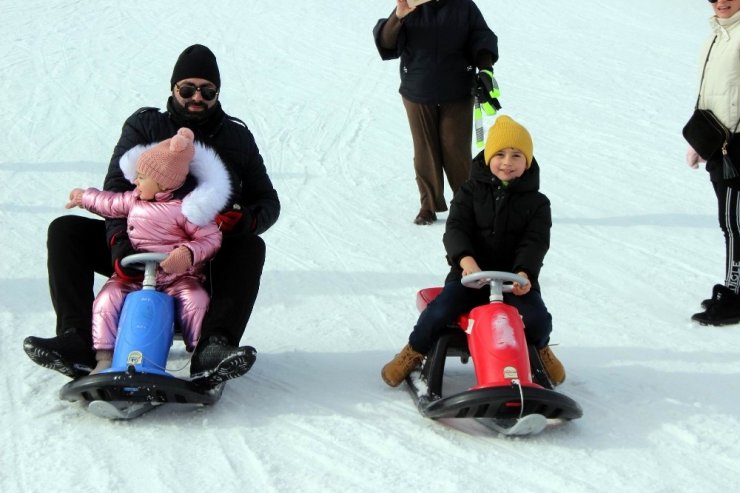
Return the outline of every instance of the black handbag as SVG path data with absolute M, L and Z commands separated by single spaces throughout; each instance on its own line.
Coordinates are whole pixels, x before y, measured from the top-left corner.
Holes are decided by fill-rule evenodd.
M 726 149 L 731 133 L 714 114 L 711 110 L 695 109 L 691 117 L 683 128 L 682 132 L 685 139 L 704 160 L 708 160 L 714 156 L 718 151 L 723 150 L 726 154 Z

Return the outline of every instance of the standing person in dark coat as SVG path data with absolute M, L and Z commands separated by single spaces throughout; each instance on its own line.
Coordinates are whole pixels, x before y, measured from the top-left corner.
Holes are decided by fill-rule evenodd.
M 475 289 L 463 286 L 460 281 L 463 276 L 488 270 L 514 272 L 530 281 L 527 285 L 514 284 L 512 293 L 504 293 L 504 302 L 515 307 L 523 317 L 527 342 L 536 347 L 552 385 L 560 385 L 565 379 L 565 370 L 548 345 L 553 321 L 541 297 L 538 278 L 550 240 L 551 216 L 550 201 L 539 190 L 539 167 L 533 156 L 532 140 L 526 129 L 507 116 L 499 116 L 489 131 L 485 149 L 473 162 L 471 177 L 454 196 L 443 240 L 451 270 L 442 291 L 423 311 L 409 337 L 409 343 L 382 369 L 381 376 L 388 385 L 397 386 L 419 365 L 442 331 L 462 314 L 488 302 L 490 288 Z
M 473 111 L 473 91 L 477 88 L 487 108 L 491 108 L 492 87 L 497 87 L 493 78 L 493 65 L 498 59 L 497 37 L 488 27 L 478 8 L 472 0 L 432 0 L 416 7 L 410 7 L 406 0 L 397 0 L 395 10 L 388 18 L 379 20 L 373 31 L 376 45 L 383 60 L 400 58 L 401 85 L 399 90 L 408 117 L 414 148 L 414 166 L 420 197 L 421 208 L 413 222 L 420 225 L 432 224 L 437 219 L 436 213 L 448 210 L 444 194 L 444 173 L 454 194 L 468 178 L 470 173 Z
M 135 188 L 124 176 L 119 164 L 121 156 L 135 146 L 155 143 L 173 137 L 181 126 L 191 129 L 197 141 L 214 149 L 226 166 L 231 184 L 231 193 L 226 206 L 215 219 L 223 234 L 222 247 L 206 269 L 206 287 L 211 297 L 209 309 L 203 321 L 201 338 L 191 360 L 191 376 L 209 387 L 239 376 L 248 370 L 253 348 L 239 345 L 257 297 L 265 256 L 265 243 L 259 236 L 277 221 L 280 210 L 280 203 L 252 134 L 243 122 L 225 113 L 218 99 L 221 86 L 220 75 L 215 55 L 205 46 L 196 44 L 185 49 L 175 64 L 170 83 L 171 94 L 164 112 L 154 108 L 141 108 L 127 119 L 113 153 L 103 187 L 105 191 L 125 192 Z M 109 277 L 115 272 L 121 279 L 136 281 L 141 277 L 140 272 L 122 267 L 119 260 L 134 252 L 127 235 L 128 226 L 125 219 L 101 220 L 72 215 L 57 218 L 49 225 L 47 246 L 49 282 L 52 302 L 57 315 L 56 338 L 27 337 L 24 342 L 24 350 L 34 362 L 72 377 L 84 376 L 96 365 L 91 338 L 91 325 L 94 272 Z M 182 198 L 194 189 L 195 179 L 189 175 L 184 185 L 176 191 L 176 198 Z

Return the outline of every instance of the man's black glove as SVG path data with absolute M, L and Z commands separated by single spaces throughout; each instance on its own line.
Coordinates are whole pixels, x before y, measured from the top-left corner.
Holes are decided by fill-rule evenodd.
M 134 249 L 126 233 L 122 232 L 113 236 L 110 243 L 111 256 L 114 270 L 120 279 L 126 282 L 141 282 L 144 277 L 142 271 L 135 268 L 127 267 L 123 267 L 120 262 L 125 257 L 137 253 Z
M 500 92 L 498 84 L 493 74 L 493 68 L 488 69 L 483 69 L 479 70 L 476 76 L 476 80 L 475 95 L 483 110 L 488 115 L 495 115 L 497 111 L 502 108 L 498 100 L 500 96 Z

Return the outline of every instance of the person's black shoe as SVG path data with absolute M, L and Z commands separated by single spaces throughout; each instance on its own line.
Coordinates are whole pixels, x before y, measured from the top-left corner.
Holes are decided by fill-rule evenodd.
M 707 310 L 711 305 L 713 303 L 713 299 L 712 298 L 708 298 L 703 300 L 700 305 L 703 310 Z M 718 284 L 713 287 L 713 291 L 719 287 L 723 286 Z
M 249 371 L 256 358 L 256 350 L 250 346 L 237 347 L 230 344 L 224 336 L 212 336 L 206 341 L 202 341 L 196 349 L 191 360 L 191 381 L 202 387 L 213 388 L 228 380 L 240 377 Z
M 702 312 L 694 314 L 691 319 L 703 325 L 721 326 L 726 325 L 735 324 L 740 322 L 740 296 L 725 286 L 717 285 L 713 289 L 713 295 L 706 310 Z
M 421 209 L 415 218 L 413 222 L 417 225 L 430 225 L 434 223 L 437 219 L 436 213 L 430 210 L 425 209 Z
M 39 365 L 59 372 L 72 378 L 88 375 L 96 364 L 95 353 L 87 342 L 75 332 L 69 330 L 62 335 L 50 338 L 42 338 L 30 336 L 25 339 L 23 345 L 25 352 L 32 361 Z

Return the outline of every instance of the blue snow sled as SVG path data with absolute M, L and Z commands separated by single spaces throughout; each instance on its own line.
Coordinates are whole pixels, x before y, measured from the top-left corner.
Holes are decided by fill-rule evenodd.
M 168 255 L 153 253 L 140 253 L 123 258 L 122 265 L 145 264 L 145 273 L 142 290 L 129 293 L 126 297 L 120 316 L 118 332 L 111 367 L 97 374 L 81 377 L 63 386 L 60 392 L 61 400 L 90 402 L 89 411 L 105 417 L 126 419 L 137 416 L 159 405 L 167 403 L 198 405 L 212 404 L 219 400 L 223 391 L 223 383 L 214 388 L 205 388 L 192 381 L 176 377 L 166 371 L 166 367 L 169 351 L 174 339 L 174 301 L 172 297 L 155 289 L 157 264 Z

